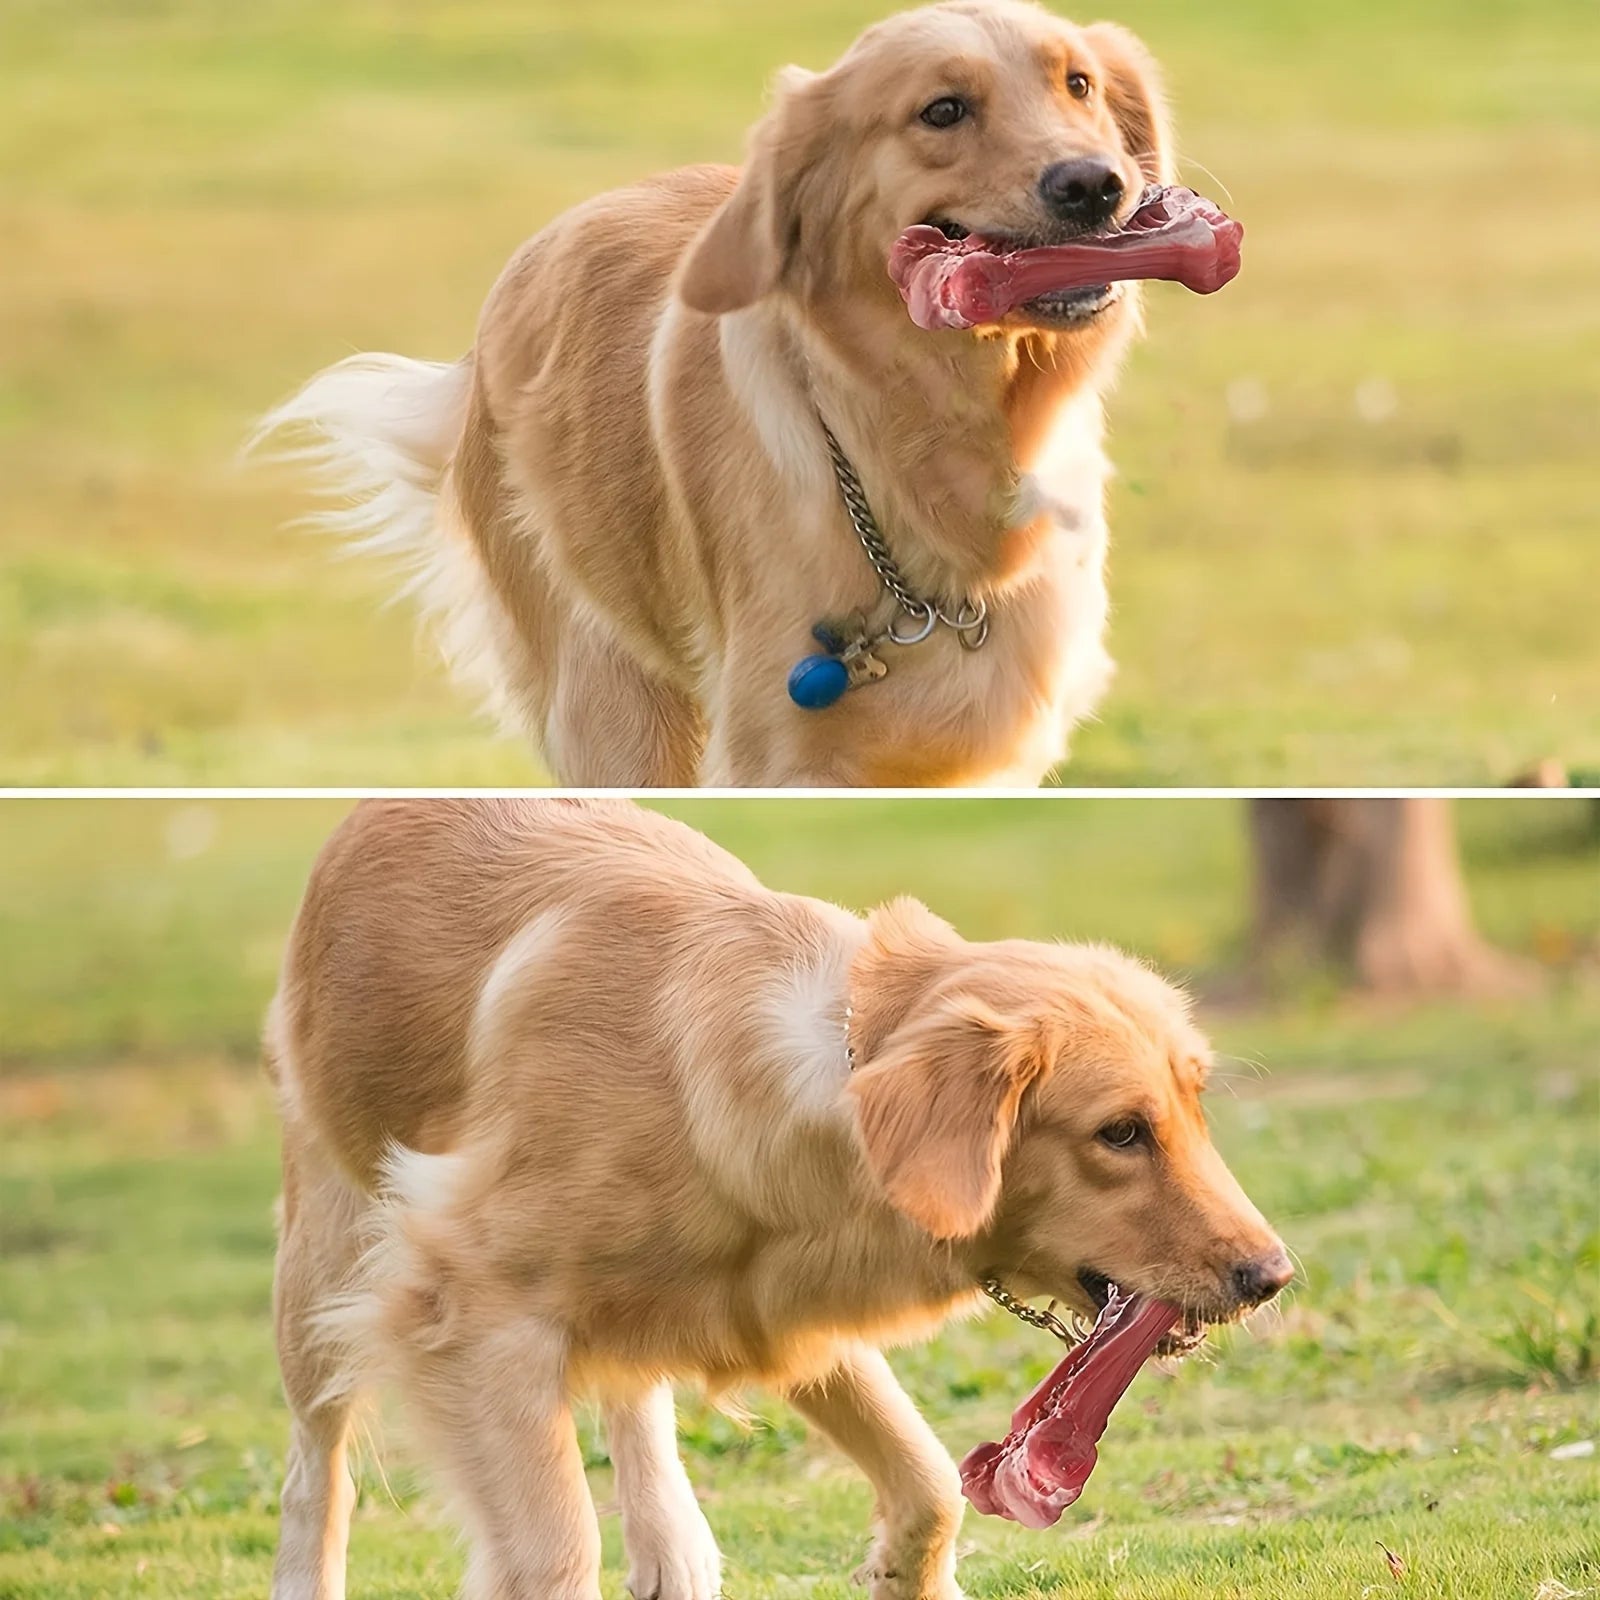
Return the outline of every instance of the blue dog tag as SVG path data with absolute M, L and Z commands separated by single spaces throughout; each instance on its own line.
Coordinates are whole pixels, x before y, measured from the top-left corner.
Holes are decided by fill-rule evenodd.
M 815 654 L 801 659 L 792 668 L 787 681 L 788 694 L 795 705 L 808 710 L 822 710 L 838 701 L 849 687 L 849 672 L 844 662 L 834 655 Z

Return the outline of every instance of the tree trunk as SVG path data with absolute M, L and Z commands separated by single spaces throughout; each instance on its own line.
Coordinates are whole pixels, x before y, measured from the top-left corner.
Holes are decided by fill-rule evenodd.
M 1258 960 L 1272 968 L 1309 962 L 1337 964 L 1372 991 L 1393 994 L 1517 992 L 1530 986 L 1532 968 L 1485 945 L 1473 927 L 1447 802 L 1430 796 L 1395 799 L 1254 799 L 1249 806 L 1255 863 L 1255 947 Z

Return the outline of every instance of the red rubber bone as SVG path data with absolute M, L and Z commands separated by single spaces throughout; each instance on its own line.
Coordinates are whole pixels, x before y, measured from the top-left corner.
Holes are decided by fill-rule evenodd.
M 1178 1305 L 1141 1296 L 1123 1296 L 1113 1287 L 1093 1329 L 1018 1407 L 1005 1440 L 977 1445 L 959 1465 L 964 1495 L 982 1513 L 1008 1518 L 1035 1530 L 1051 1526 L 1080 1495 L 1097 1461 L 1097 1446 L 1115 1406 L 1146 1359 L 1183 1315 Z
M 1162 279 L 1179 282 L 1196 293 L 1213 293 L 1235 278 L 1240 268 L 1243 227 L 1208 200 L 1185 187 L 1147 188 L 1134 212 L 1118 230 L 1057 245 L 999 251 L 979 234 L 953 241 L 931 224 L 915 225 L 900 235 L 890 253 L 889 270 L 917 325 L 925 330 L 962 329 L 997 321 L 1025 303 L 1049 293 L 1096 287 L 1123 280 Z

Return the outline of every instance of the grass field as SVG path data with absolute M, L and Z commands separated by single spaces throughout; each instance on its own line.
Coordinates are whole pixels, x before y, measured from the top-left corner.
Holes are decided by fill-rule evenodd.
M 407 615 L 378 609 L 386 579 L 278 526 L 300 504 L 288 488 L 236 470 L 231 456 L 251 417 L 318 366 L 361 347 L 448 358 L 468 345 L 481 296 L 513 245 L 560 209 L 602 188 L 677 162 L 735 157 L 778 63 L 826 64 L 884 4 L 854 0 L 751 6 L 744 0 L 412 0 L 264 0 L 245 8 L 194 0 L 10 0 L 0 13 L 0 673 L 0 782 L 537 782 L 528 753 L 489 736 L 414 643 Z M 1071 783 L 1497 783 L 1542 755 L 1600 767 L 1600 666 L 1592 620 L 1600 252 L 1600 11 L 1587 0 L 1351 0 L 1339 6 L 1128 0 L 1117 9 L 1167 62 L 1191 178 L 1226 198 L 1250 228 L 1246 274 L 1214 302 L 1156 290 L 1151 332 L 1115 398 L 1114 689 L 1064 777 Z
M 1590 809 L 1577 802 L 1466 802 L 1458 806 L 1475 912 L 1496 940 L 1548 965 L 1548 991 L 1533 1003 L 1396 1012 L 1317 992 L 1210 1019 L 1226 1058 L 1212 1108 L 1218 1143 L 1304 1261 L 1303 1279 L 1283 1309 L 1217 1341 L 1211 1359 L 1144 1373 L 1116 1416 L 1089 1492 L 1051 1534 L 970 1517 L 963 1580 L 973 1596 L 1186 1600 L 1409 1596 L 1456 1600 L 1563 1600 L 1600 1593 L 1600 1477 L 1575 1447 L 1600 1435 L 1600 1239 L 1594 1202 L 1600 1178 L 1600 871 Z M 324 803 L 54 803 L 7 807 L 0 893 L 0 1600 L 260 1596 L 270 1564 L 284 1433 L 268 1327 L 275 1133 L 250 1043 L 308 858 L 342 808 Z M 917 890 L 970 932 L 1114 937 L 1210 984 L 1237 960 L 1245 906 L 1240 808 L 1232 803 L 859 805 L 843 832 L 834 806 L 677 806 L 780 884 L 860 903 Z M 685 1455 L 726 1555 L 731 1600 L 844 1600 L 869 1511 L 865 1485 L 767 1396 L 748 1431 L 685 1397 Z M 1043 1338 L 992 1317 L 895 1356 L 896 1366 L 953 1450 L 990 1436 L 1051 1355 Z M 461 1553 L 431 1491 L 391 1436 L 386 1484 L 369 1465 L 353 1538 L 352 1595 L 442 1597 L 454 1591 Z M 619 1595 L 617 1527 L 602 1440 L 584 1427 L 606 1537 L 608 1595 Z

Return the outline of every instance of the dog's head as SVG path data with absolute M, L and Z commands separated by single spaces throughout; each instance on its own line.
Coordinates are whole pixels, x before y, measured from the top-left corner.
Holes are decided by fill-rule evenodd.
M 854 985 L 858 1064 L 849 1086 L 867 1164 L 890 1204 L 933 1237 L 948 1242 L 980 1273 L 993 1271 L 1017 1294 L 1046 1294 L 1091 1314 L 1104 1302 L 1109 1284 L 1175 1301 L 1189 1313 L 1190 1328 L 1235 1317 L 1270 1298 L 1292 1275 L 1282 1243 L 1240 1188 L 1210 1140 L 1200 1100 L 1211 1054 L 1182 994 L 1140 963 L 1105 947 L 1055 946 L 1020 940 L 971 945 L 915 903 L 901 902 L 877 912 Z
M 1077 27 L 1024 0 L 954 0 L 891 17 L 867 31 L 833 69 L 816 76 L 791 67 L 779 76 L 774 106 L 756 130 L 738 187 L 696 239 L 679 282 L 680 295 L 695 309 L 718 313 L 738 309 L 782 288 L 808 298 L 843 292 L 880 296 L 903 316 L 885 271 L 889 249 L 906 226 L 930 221 L 954 236 L 971 232 L 1013 245 L 1056 243 L 1111 226 L 1131 213 L 1144 186 L 1170 177 L 1169 133 L 1153 62 L 1139 41 L 1114 23 Z M 1112 286 L 1047 297 L 1019 309 L 1006 321 L 1015 327 L 1084 333 L 1111 320 L 1130 292 Z

